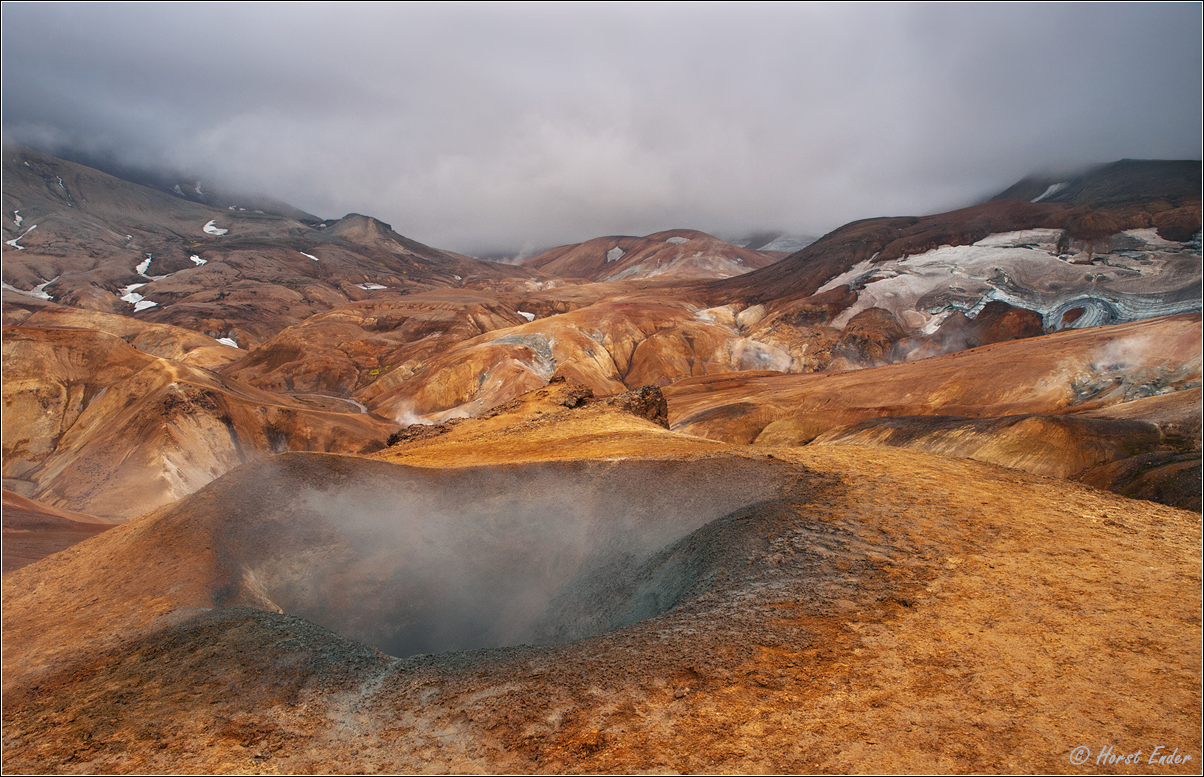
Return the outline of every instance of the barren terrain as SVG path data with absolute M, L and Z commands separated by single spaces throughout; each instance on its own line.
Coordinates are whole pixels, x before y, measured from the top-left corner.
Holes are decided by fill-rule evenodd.
M 723 447 L 648 428 L 676 446 L 672 458 L 645 457 L 632 430 L 626 458 L 556 459 L 558 491 L 548 492 L 547 464 L 388 471 L 390 465 L 298 454 L 273 466 L 293 475 L 242 469 L 173 507 L 7 577 L 5 589 L 5 768 L 17 771 L 586 771 L 1072 771 L 1071 752 L 1078 746 L 1199 751 L 1199 515 L 975 462 L 912 452 L 845 447 L 773 448 Z M 494 522 L 556 518 L 557 532 L 575 532 L 578 524 L 624 527 L 616 500 L 639 506 L 664 500 L 695 521 L 710 520 L 671 490 L 679 487 L 726 517 L 670 533 L 643 559 L 626 557 L 623 576 L 603 575 L 618 558 L 599 560 L 559 589 L 550 607 L 573 642 L 394 659 L 346 637 L 355 627 L 334 622 L 387 600 L 372 594 L 408 554 L 381 537 L 356 553 L 356 539 L 336 540 L 337 560 L 322 563 L 309 536 L 360 532 L 370 511 L 405 510 L 413 478 L 454 483 L 455 499 L 507 507 L 468 518 L 495 540 L 457 550 L 455 569 L 408 570 L 445 580 L 408 596 L 411 607 L 447 607 L 457 618 L 509 612 L 486 566 L 503 560 Z M 313 583 L 279 578 L 281 569 L 314 570 L 325 602 L 346 602 L 321 629 L 289 612 L 321 623 L 323 606 L 297 604 Z M 129 569 L 132 558 L 154 558 L 173 574 L 146 576 Z M 310 524 L 316 496 L 337 505 L 322 529 Z M 483 576 L 458 600 L 446 587 L 465 572 Z M 36 614 L 58 612 L 53 625 Z
M 364 214 L 324 220 L 278 203 L 261 209 L 173 195 L 25 149 L 4 149 L 4 385 L 3 766 L 5 773 L 294 772 L 1199 772 L 1201 753 L 1201 285 L 1199 162 L 1116 162 L 1062 183 L 1025 178 L 993 201 L 940 215 L 855 221 L 789 255 L 739 248 L 696 229 L 593 238 L 505 266 L 422 245 Z

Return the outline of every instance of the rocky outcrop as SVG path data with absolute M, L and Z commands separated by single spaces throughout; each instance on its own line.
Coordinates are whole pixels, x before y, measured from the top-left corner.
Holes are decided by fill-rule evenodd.
M 660 388 L 656 386 L 649 385 L 637 388 L 619 395 L 610 400 L 613 405 L 636 416 L 650 421 L 667 429 L 669 428 L 667 402 Z

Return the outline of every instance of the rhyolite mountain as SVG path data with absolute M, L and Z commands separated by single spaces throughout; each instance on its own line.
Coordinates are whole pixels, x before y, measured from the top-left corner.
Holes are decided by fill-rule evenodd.
M 600 395 L 733 372 L 813 373 L 879 367 L 1055 332 L 1200 310 L 1199 229 L 1199 196 L 1190 187 L 1199 163 L 1126 161 L 1100 168 L 1030 202 L 1003 199 L 936 216 L 864 220 L 840 228 L 786 258 L 737 247 L 695 230 L 672 230 L 643 237 L 606 237 L 548 251 L 517 267 L 481 261 L 421 245 L 373 218 L 355 214 L 327 222 L 306 215 L 222 209 L 25 149 L 5 150 L 5 322 L 17 326 L 6 339 L 5 475 L 10 486 L 61 507 L 125 518 L 184 495 L 243 461 L 281 450 L 370 450 L 399 426 L 480 415 L 560 376 Z M 134 431 L 127 418 L 181 417 L 185 426 Z M 936 411 L 897 405 L 845 420 Z M 194 395 L 182 417 L 154 396 Z M 761 418 L 769 407 L 754 396 L 747 404 Z M 49 331 L 65 328 L 75 333 L 54 341 Z M 89 456 L 123 464 L 97 468 Z M 138 498 L 114 498 L 138 484 Z M 1187 384 L 1176 378 L 1151 393 Z M 56 372 L 57 364 L 93 366 Z
M 642 237 L 622 236 L 597 238 L 583 243 L 560 246 L 524 260 L 521 264 L 560 277 L 577 277 L 595 281 L 621 280 L 627 278 L 662 278 L 683 279 L 729 277 L 765 267 L 782 258 L 784 254 L 741 248 L 702 232 L 694 230 L 677 229 L 659 232 Z

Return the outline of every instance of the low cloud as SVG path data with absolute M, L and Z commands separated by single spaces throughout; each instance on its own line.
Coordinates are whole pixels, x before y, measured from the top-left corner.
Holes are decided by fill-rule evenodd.
M 862 216 L 931 213 L 988 197 L 1034 169 L 1134 158 L 1198 158 L 1201 141 L 1201 12 L 1198 4 L 965 6 L 708 6 L 684 12 L 670 6 L 501 6 L 6 4 L 3 9 L 4 138 L 55 152 L 84 153 L 129 165 L 192 171 L 233 187 L 262 191 L 324 217 L 369 212 L 422 242 L 462 251 L 510 251 L 610 234 L 688 227 L 732 234 L 766 228 L 818 234 Z

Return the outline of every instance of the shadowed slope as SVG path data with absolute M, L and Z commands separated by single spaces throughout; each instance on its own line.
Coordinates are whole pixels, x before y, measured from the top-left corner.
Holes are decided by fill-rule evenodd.
M 24 497 L 5 488 L 3 492 L 3 571 L 7 573 L 39 560 L 112 527 L 114 522 L 95 516 L 58 509 Z

